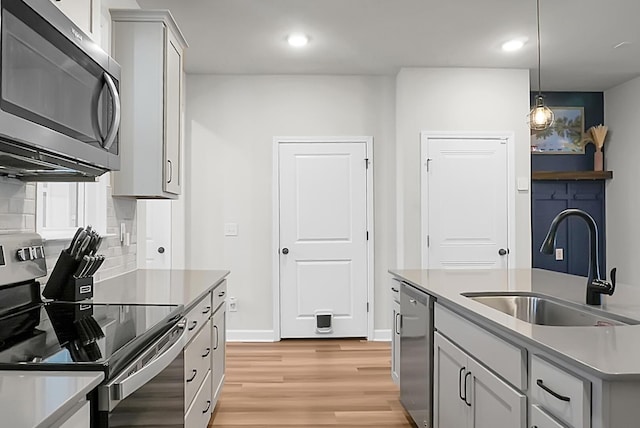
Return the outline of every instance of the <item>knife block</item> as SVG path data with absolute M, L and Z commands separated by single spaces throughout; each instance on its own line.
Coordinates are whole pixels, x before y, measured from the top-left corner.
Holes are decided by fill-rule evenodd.
M 65 299 L 69 296 L 78 294 L 73 290 L 76 288 L 73 280 L 75 279 L 73 275 L 78 269 L 80 262 L 72 257 L 65 249 L 60 254 L 60 255 L 43 291 L 43 296 L 48 299 L 59 300 Z M 91 280 L 91 296 L 93 293 L 92 278 L 88 278 Z M 71 287 L 72 291 L 68 291 Z
M 93 277 L 89 277 L 77 278 L 72 275 L 62 289 L 61 295 L 56 299 L 59 300 L 70 301 L 75 302 L 93 298 Z

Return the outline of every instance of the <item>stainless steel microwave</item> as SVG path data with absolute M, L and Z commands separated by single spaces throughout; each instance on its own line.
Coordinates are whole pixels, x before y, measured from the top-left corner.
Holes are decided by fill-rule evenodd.
M 0 175 L 11 176 L 27 181 L 82 181 L 91 180 L 107 171 L 120 169 L 119 146 L 120 102 L 119 92 L 120 66 L 56 7 L 50 0 L 0 0 Z

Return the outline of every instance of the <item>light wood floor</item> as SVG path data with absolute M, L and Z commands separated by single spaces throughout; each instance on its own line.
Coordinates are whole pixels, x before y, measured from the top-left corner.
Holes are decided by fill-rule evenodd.
M 358 426 L 400 428 L 412 427 L 398 399 L 399 393 L 390 376 L 390 345 L 386 342 L 370 342 L 354 339 L 329 340 L 318 339 L 314 340 L 285 340 L 274 343 L 227 343 L 226 381 L 216 410 L 210 423 L 210 427 L 220 428 L 291 427 L 345 427 Z

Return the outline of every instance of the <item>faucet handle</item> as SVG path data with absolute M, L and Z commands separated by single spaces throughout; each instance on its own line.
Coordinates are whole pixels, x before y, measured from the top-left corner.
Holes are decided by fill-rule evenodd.
M 608 295 L 612 295 L 615 289 L 616 281 L 617 268 L 614 267 L 610 272 L 610 273 L 611 293 Z

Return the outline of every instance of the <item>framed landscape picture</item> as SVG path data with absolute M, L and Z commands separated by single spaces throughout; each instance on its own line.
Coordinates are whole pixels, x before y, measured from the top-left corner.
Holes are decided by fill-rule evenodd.
M 532 131 L 531 140 L 531 152 L 537 154 L 585 154 L 584 127 L 584 107 L 550 107 L 555 116 L 555 121 L 551 127 L 543 131 Z

